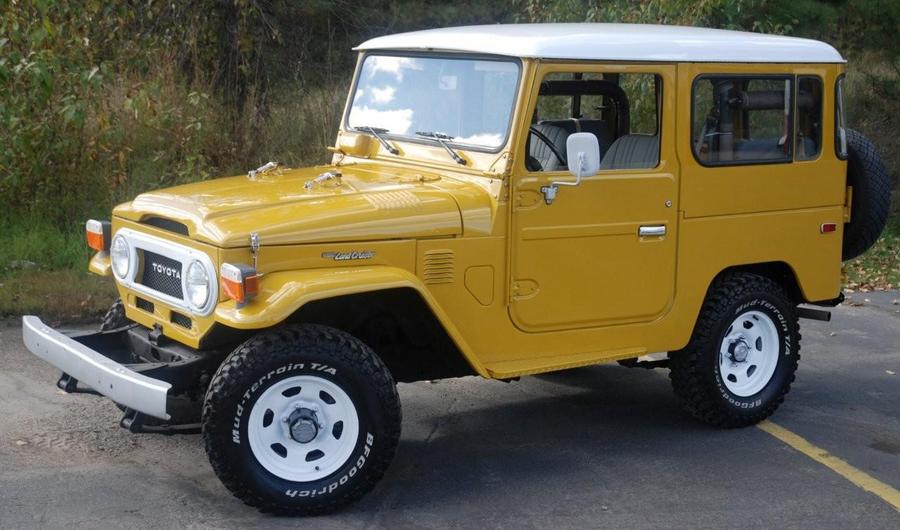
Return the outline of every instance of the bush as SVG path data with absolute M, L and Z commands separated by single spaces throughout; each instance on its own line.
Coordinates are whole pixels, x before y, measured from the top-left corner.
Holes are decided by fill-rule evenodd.
M 421 0 L 319 0 L 311 3 L 288 0 L 198 0 L 194 2 L 105 2 L 98 0 L 10 0 L 0 3 L 0 207 L 10 219 L 40 219 L 40 231 L 50 228 L 80 237 L 84 218 L 107 215 L 113 205 L 145 190 L 226 174 L 240 174 L 271 159 L 295 166 L 327 161 L 326 147 L 333 142 L 354 60 L 350 47 L 374 35 L 427 27 L 509 21 L 613 21 L 688 24 L 810 36 L 830 40 L 849 56 L 848 91 L 851 124 L 876 141 L 894 174 L 900 162 L 900 145 L 894 133 L 900 102 L 900 41 L 895 38 L 900 19 L 900 3 L 876 0 L 842 1 L 799 0 L 789 3 L 770 0 L 519 0 L 513 2 L 464 0 L 452 3 Z M 17 223 L 14 229 L 32 230 L 27 224 Z

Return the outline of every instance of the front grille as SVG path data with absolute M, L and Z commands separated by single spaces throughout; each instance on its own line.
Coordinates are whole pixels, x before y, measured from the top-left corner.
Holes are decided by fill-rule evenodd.
M 177 312 L 173 311 L 170 319 L 172 323 L 189 330 L 192 328 L 192 322 L 191 318 L 187 316 Z
M 151 302 L 144 299 L 138 297 L 135 304 L 138 308 L 149 313 L 154 313 L 154 304 Z
M 140 283 L 149 288 L 154 290 L 179 299 L 183 299 L 183 295 L 181 277 L 181 271 L 182 265 L 179 261 L 151 252 L 143 250 L 143 271 L 141 276 Z

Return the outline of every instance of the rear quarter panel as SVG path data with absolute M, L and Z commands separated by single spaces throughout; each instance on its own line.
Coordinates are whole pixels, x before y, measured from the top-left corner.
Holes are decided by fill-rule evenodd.
M 678 66 L 678 123 L 677 146 L 682 169 L 681 192 L 682 217 L 679 247 L 679 296 L 695 297 L 704 292 L 714 276 L 730 266 L 777 261 L 786 263 L 795 273 L 804 297 L 810 301 L 835 298 L 840 292 L 840 281 L 843 211 L 846 189 L 846 162 L 837 159 L 834 147 L 835 81 L 844 68 L 842 64 L 763 64 L 755 65 L 686 63 Z M 824 87 L 822 126 L 823 135 L 821 154 L 814 160 L 783 163 L 706 167 L 698 162 L 691 149 L 692 87 L 695 78 L 704 74 L 771 74 L 809 75 L 819 77 Z M 837 222 L 840 230 L 827 234 L 820 233 L 821 223 Z

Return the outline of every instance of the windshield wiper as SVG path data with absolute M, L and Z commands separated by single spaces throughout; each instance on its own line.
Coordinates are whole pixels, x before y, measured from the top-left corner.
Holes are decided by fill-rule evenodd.
M 388 152 L 394 155 L 399 155 L 399 150 L 388 142 L 381 134 L 389 132 L 387 129 L 368 126 L 358 126 L 353 128 L 358 131 L 368 132 L 374 136 Z
M 449 140 L 453 141 L 454 137 L 442 133 L 432 132 L 420 132 L 422 131 L 414 133 L 418 136 L 432 139 L 438 142 L 450 155 L 459 165 L 466 165 L 466 160 L 459 155 L 454 149 L 450 147 L 447 141 Z

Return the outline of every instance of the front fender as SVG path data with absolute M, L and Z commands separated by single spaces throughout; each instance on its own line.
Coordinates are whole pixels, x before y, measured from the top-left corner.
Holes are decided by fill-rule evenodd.
M 411 288 L 417 291 L 475 371 L 480 375 L 487 377 L 487 372 L 477 360 L 471 349 L 449 318 L 418 277 L 404 269 L 388 266 L 369 266 L 365 267 L 314 269 L 269 273 L 260 279 L 260 293 L 248 304 L 240 308 L 231 300 L 219 304 L 215 312 L 215 320 L 223 325 L 242 330 L 264 329 L 280 324 L 306 304 L 318 300 L 353 294 L 399 288 Z

